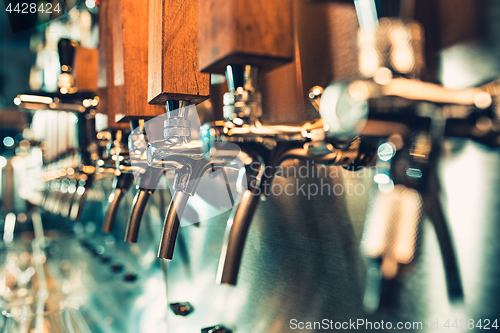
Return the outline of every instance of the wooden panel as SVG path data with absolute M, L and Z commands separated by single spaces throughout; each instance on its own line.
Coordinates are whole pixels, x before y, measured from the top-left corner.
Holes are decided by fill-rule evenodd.
M 149 119 L 164 114 L 165 107 L 148 104 L 148 35 L 149 13 L 148 2 L 129 0 L 114 0 L 115 9 L 113 11 L 115 15 L 113 23 L 112 32 L 114 39 L 114 82 L 117 89 L 123 89 L 124 95 L 123 108 L 119 108 L 116 117 L 116 121 L 120 122 L 135 119 Z
M 262 94 L 263 120 L 275 122 L 288 121 L 295 121 L 314 118 L 320 116 L 308 100 L 308 92 L 313 86 L 318 85 L 325 87 L 334 80 L 351 80 L 357 78 L 355 41 L 358 24 L 355 10 L 352 1 L 350 3 L 301 1 L 293 1 L 293 17 L 295 54 L 293 63 L 281 67 L 260 76 L 259 85 L 259 90 Z
M 472 0 L 461 0 L 459 6 L 457 6 L 457 2 L 448 0 L 437 1 L 439 12 L 442 43 L 442 47 L 446 47 L 461 43 L 472 42 L 477 40 L 484 31 L 480 30 L 478 22 L 480 18 L 480 8 L 482 1 Z
M 75 53 L 74 65 L 74 69 L 75 85 L 79 91 L 97 91 L 97 86 L 98 80 L 97 76 L 98 72 L 97 70 L 98 62 L 98 51 L 94 48 L 90 49 L 90 48 L 77 47 Z
M 150 10 L 149 25 L 149 88 L 148 99 L 150 104 L 157 104 L 164 105 L 167 100 L 187 100 L 193 103 L 198 103 L 208 98 L 210 87 L 210 75 L 199 73 L 198 66 L 198 0 L 150 0 L 149 5 Z
M 120 124 L 115 121 L 115 117 L 119 102 L 123 101 L 123 92 L 115 88 L 114 81 L 113 46 L 113 39 L 111 29 L 111 23 L 114 19 L 114 13 L 112 12 L 114 0 L 101 0 L 99 7 L 99 37 L 100 41 L 98 51 L 98 95 L 100 100 L 97 111 L 107 115 L 108 123 L 108 129 L 113 130 L 121 130 L 130 128 L 129 124 Z
M 98 59 L 98 72 L 97 74 L 98 80 L 97 84 L 98 88 L 99 103 L 96 111 L 103 114 L 107 114 L 108 102 L 108 98 L 107 94 L 108 90 L 108 81 L 107 79 L 108 75 L 107 71 L 108 57 L 108 39 L 109 31 L 108 26 L 109 22 L 107 17 L 109 2 L 106 0 L 100 2 L 99 7 L 99 14 L 98 18 L 99 28 L 99 36 Z
M 227 64 L 252 64 L 261 66 L 262 70 L 267 71 L 290 61 L 293 57 L 292 0 L 255 0 L 251 1 L 239 0 L 199 0 L 200 8 L 200 51 L 199 63 L 201 71 L 215 73 L 224 73 Z
M 22 133 L 25 121 L 25 114 L 16 108 L 2 108 L 0 114 L 0 129 L 12 129 Z

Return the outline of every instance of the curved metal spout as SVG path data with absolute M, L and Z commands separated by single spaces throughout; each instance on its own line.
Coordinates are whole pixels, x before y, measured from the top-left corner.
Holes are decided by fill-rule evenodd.
M 137 242 L 140 225 L 141 220 L 146 206 L 150 196 L 154 192 L 150 190 L 140 189 L 139 188 L 134 199 L 133 206 L 130 217 L 125 236 L 125 241 L 129 243 L 135 243 Z
M 451 230 L 448 225 L 444 209 L 439 194 L 439 184 L 436 173 L 434 171 L 431 175 L 432 179 L 428 193 L 424 198 L 426 213 L 434 227 L 440 248 L 443 262 L 449 300 L 452 302 L 460 302 L 464 300 L 464 293 L 463 286 L 458 259 Z
M 149 197 L 153 194 L 158 183 L 163 173 L 163 169 L 149 168 L 141 176 L 138 190 L 134 199 L 133 205 L 125 236 L 125 241 L 131 243 L 135 243 L 137 242 L 140 225 Z
M 178 231 L 180 223 L 185 207 L 190 196 L 190 194 L 183 191 L 177 191 L 173 197 L 173 198 L 168 209 L 167 215 L 164 222 L 164 226 L 161 239 L 158 253 L 158 257 L 164 259 L 171 260 L 172 258 Z
M 106 233 L 110 233 L 113 231 L 115 220 L 119 205 L 124 196 L 134 179 L 133 174 L 127 174 L 123 173 L 115 179 L 114 192 L 110 195 L 109 200 L 109 204 L 106 216 L 103 224 L 102 231 Z
M 44 210 L 50 212 L 50 208 L 52 205 L 53 199 L 54 201 L 55 192 L 51 190 L 49 190 L 49 192 L 45 201 L 43 205 Z
M 70 213 L 70 219 L 74 221 L 78 221 L 80 219 L 82 211 L 82 207 L 89 189 L 91 188 L 93 181 L 93 175 L 88 175 L 88 177 L 84 184 L 85 185 L 80 185 L 76 191 L 77 192 L 75 200 L 72 205 Z
M 70 219 L 73 221 L 77 221 L 80 219 L 81 215 L 81 208 L 85 200 L 86 194 L 87 194 L 87 190 L 85 186 L 81 186 L 77 188 L 77 193 L 75 197 L 75 201 L 73 203 L 71 207 L 70 214 Z
M 297 148 L 300 144 L 290 142 L 286 144 L 282 144 L 272 150 L 272 155 L 265 164 L 267 166 L 261 176 L 257 175 L 251 175 L 249 179 L 249 189 L 243 193 L 241 200 L 238 206 L 234 207 L 230 218 L 229 218 L 225 235 L 225 239 L 219 263 L 216 282 L 232 285 L 236 284 L 246 239 L 251 222 L 258 205 L 260 194 L 270 195 L 269 189 L 275 174 L 277 166 L 287 159 L 294 159 L 309 160 L 328 165 L 340 165 L 345 166 L 360 163 L 365 163 L 372 159 L 371 155 L 365 153 L 365 148 L 361 149 L 359 140 L 355 140 L 345 149 L 341 150 L 339 149 L 324 155 L 313 155 L 309 150 L 302 148 Z M 256 189 L 255 185 L 260 183 L 260 189 Z M 259 160 L 254 158 L 255 163 Z
M 228 221 L 225 237 L 225 242 L 222 250 L 217 273 L 216 282 L 231 285 L 236 285 L 239 270 L 240 266 L 246 238 L 252 220 L 258 204 L 260 196 L 255 194 L 250 189 L 243 193 L 242 199 L 237 208 L 233 211 L 232 215 Z
M 67 218 L 70 214 L 71 209 L 75 198 L 77 194 L 77 192 L 75 188 L 72 193 L 70 193 L 68 198 L 64 204 L 61 209 L 61 217 L 63 218 Z
M 61 215 L 62 210 L 68 200 L 70 196 L 70 195 L 67 191 L 65 192 L 61 192 L 61 193 L 57 202 L 57 203 L 54 208 L 54 214 L 59 215 Z

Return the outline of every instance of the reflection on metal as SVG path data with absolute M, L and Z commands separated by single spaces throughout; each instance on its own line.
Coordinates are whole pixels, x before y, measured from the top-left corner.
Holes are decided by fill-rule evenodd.
M 111 233 L 113 230 L 116 218 L 116 215 L 120 204 L 125 194 L 130 187 L 132 183 L 134 178 L 132 174 L 123 173 L 116 177 L 114 181 L 114 192 L 110 195 L 109 200 L 109 204 L 102 228 L 103 232 L 107 233 Z
M 355 1 L 362 27 L 381 28 L 376 32 L 366 30 L 358 34 L 361 80 L 335 83 L 325 88 L 312 87 L 309 96 L 322 118 L 294 123 L 267 123 L 259 118 L 262 113 L 257 85 L 258 71 L 254 66 L 228 67 L 229 94 L 225 98 L 225 119 L 203 125 L 199 139 L 191 129 L 193 124 L 187 117 L 189 105 L 171 102 L 163 126 L 164 140 L 149 142 L 142 129 L 134 133 L 139 139 L 126 147 L 125 140 L 104 132 L 69 157 L 56 154 L 43 169 L 45 185 L 37 197 L 29 195 L 29 199 L 54 214 L 43 216 L 44 221 L 62 223 L 55 215 L 81 220 L 73 225 L 76 238 L 49 240 L 51 272 L 79 303 L 82 314 L 91 325 L 92 332 L 163 332 L 168 331 L 187 332 L 237 332 L 290 332 L 292 320 L 319 322 L 325 318 L 340 322 L 359 317 L 369 321 L 422 321 L 425 328 L 429 317 L 442 323 L 451 318 L 496 318 L 500 305 L 497 295 L 498 267 L 490 259 L 499 255 L 497 187 L 499 177 L 490 167 L 500 162 L 498 156 L 483 147 L 499 147 L 498 80 L 474 89 L 464 82 L 486 82 L 473 73 L 461 78 L 450 76 L 460 90 L 451 90 L 448 77 L 446 87 L 420 81 L 414 77 L 422 70 L 421 53 L 423 35 L 420 27 L 411 22 L 411 13 L 403 21 L 376 18 L 373 1 Z M 202 221 L 201 228 L 180 228 L 182 216 L 203 215 L 212 204 L 211 198 L 193 195 L 204 174 L 225 169 L 236 172 L 238 191 L 229 191 L 233 211 Z M 73 94 L 48 95 L 20 94 L 15 102 L 21 107 L 35 109 L 71 110 L 90 117 L 98 99 L 91 95 L 72 103 Z M 311 197 L 299 193 L 301 186 L 349 185 L 353 181 L 365 185 L 363 194 L 336 193 Z M 307 177 L 285 174 L 278 169 L 283 162 L 298 168 L 305 161 L 312 161 L 316 167 L 340 174 L 336 177 Z M 165 169 L 175 172 L 173 198 L 166 214 L 163 191 L 156 190 Z M 352 171 L 377 161 L 374 172 L 360 180 Z M 6 217 L 4 242 L 11 241 L 12 215 Z M 272 184 L 294 190 L 293 195 L 273 193 Z M 163 235 L 157 256 L 171 260 L 175 248 L 175 262 L 155 259 L 159 233 Z M 365 206 L 371 184 L 374 194 L 364 222 Z M 102 198 L 114 191 L 109 208 L 103 206 Z M 135 197 L 128 189 L 135 176 L 138 185 Z M 449 202 L 441 197 L 439 176 Z M 102 222 L 111 235 L 102 235 L 99 228 Z M 239 286 L 234 288 L 213 284 L 214 277 L 220 283 Z M 112 231 L 109 224 L 129 219 L 129 224 L 117 223 Z M 167 294 L 176 310 L 168 311 Z M 102 151 L 103 143 L 109 143 L 109 155 Z M 423 228 L 427 219 L 435 228 Z M 115 175 L 116 189 L 111 189 L 111 180 Z M 460 307 L 449 307 L 455 301 L 461 301 Z M 194 306 L 197 312 L 184 317 Z M 128 244 L 116 241 L 124 236 Z M 444 137 L 454 138 L 443 144 Z M 477 141 L 465 143 L 460 138 Z M 452 150 L 452 157 L 442 153 Z
M 258 206 L 259 198 L 270 195 L 270 188 L 277 169 L 283 161 L 291 159 L 311 160 L 322 164 L 350 166 L 369 162 L 370 154 L 365 154 L 358 139 L 346 143 L 342 149 L 335 149 L 333 145 L 339 142 L 328 141 L 325 135 L 326 127 L 320 119 L 296 124 L 265 124 L 260 121 L 261 110 L 259 93 L 256 91 L 257 71 L 252 76 L 252 66 L 238 66 L 228 66 L 226 74 L 230 91 L 224 98 L 225 121 L 218 121 L 203 125 L 201 136 L 204 146 L 204 151 L 208 154 L 211 161 L 230 161 L 241 154 L 230 145 L 237 144 L 245 157 L 243 161 L 247 174 L 248 190 L 242 194 L 239 206 L 234 206 L 228 223 L 216 280 L 219 283 L 235 285 L 236 283 L 246 238 L 254 214 Z M 312 89 L 310 97 L 314 105 L 322 92 L 322 88 L 317 87 Z

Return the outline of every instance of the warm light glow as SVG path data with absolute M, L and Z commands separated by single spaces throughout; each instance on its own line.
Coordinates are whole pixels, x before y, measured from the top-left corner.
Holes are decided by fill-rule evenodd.
M 374 176 L 374 181 L 379 184 L 389 184 L 391 180 L 390 179 L 388 175 L 384 174 L 378 174 Z
M 383 193 L 391 193 L 394 189 L 394 183 L 391 179 L 388 183 L 379 183 L 378 186 L 379 191 Z
M 233 123 L 237 125 L 238 126 L 244 125 L 243 124 L 243 120 L 240 118 L 234 118 L 233 121 Z
M 49 97 L 40 96 L 32 95 L 21 95 L 19 96 L 20 102 L 27 102 L 38 103 L 49 104 L 53 102 L 53 99 Z
M 492 103 L 492 99 L 491 95 L 485 92 L 480 92 L 476 94 L 474 98 L 474 102 L 475 106 L 481 109 L 485 109 L 489 107 L 490 107 L 491 103 Z
M 29 141 L 25 140 L 23 140 L 19 143 L 19 147 L 22 149 L 27 149 L 25 150 L 29 149 L 30 145 Z
M 13 213 L 8 213 L 5 219 L 3 241 L 7 244 L 12 243 L 14 235 L 15 224 L 16 220 L 16 215 Z
M 381 85 L 385 85 L 390 83 L 393 77 L 392 71 L 389 68 L 385 67 L 380 67 L 376 72 L 373 79 L 376 83 Z

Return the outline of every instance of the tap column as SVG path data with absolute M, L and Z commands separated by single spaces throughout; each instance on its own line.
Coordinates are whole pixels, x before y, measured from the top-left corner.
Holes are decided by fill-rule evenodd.
M 127 150 L 126 139 L 126 135 L 130 130 L 130 125 L 126 123 L 117 123 L 116 116 L 123 107 L 123 102 L 126 95 L 120 80 L 121 73 L 115 74 L 115 65 L 114 61 L 115 45 L 113 31 L 113 23 L 115 20 L 115 11 L 118 5 L 117 0 L 103 0 L 99 6 L 99 28 L 98 85 L 99 103 L 97 111 L 102 114 L 106 115 L 107 120 L 99 130 L 107 130 L 111 135 L 111 139 L 108 145 L 106 156 L 102 156 L 102 160 L 107 162 L 105 166 L 109 169 L 113 169 L 115 162 L 111 155 L 118 156 Z M 134 179 L 132 174 L 113 171 L 116 176 L 113 186 L 114 190 L 109 198 L 109 204 L 107 212 L 102 228 L 104 232 L 112 232 L 118 207 L 126 192 Z
M 194 110 L 190 105 L 197 104 L 207 99 L 210 92 L 210 75 L 201 73 L 198 69 L 198 0 L 149 0 L 149 37 L 148 98 L 150 104 L 166 106 L 166 116 L 164 124 L 164 142 L 158 144 L 163 148 L 156 150 L 166 152 L 158 164 L 154 163 L 155 158 L 149 158 L 150 152 L 148 151 L 148 164 L 161 168 L 169 168 L 175 170 L 174 193 L 164 224 L 158 257 L 166 259 L 172 259 L 173 251 L 176 237 L 183 211 L 189 197 L 194 194 L 198 179 L 208 170 L 208 163 L 202 156 L 200 146 L 191 137 L 190 121 L 188 119 L 189 110 Z
M 225 74 L 228 81 L 229 92 L 224 96 L 224 116 L 227 120 L 252 126 L 259 122 L 262 111 L 260 94 L 257 88 L 260 73 L 270 71 L 292 60 L 294 49 L 292 19 L 292 2 L 288 0 L 266 1 L 261 0 L 248 2 L 237 0 L 199 0 L 200 12 L 200 54 L 199 58 L 200 70 L 204 72 Z M 259 199 L 258 179 L 254 179 L 249 182 L 249 189 L 242 194 L 241 201 L 235 214 L 228 223 L 228 233 L 221 257 L 217 280 L 222 283 L 235 284 L 237 278 L 246 236 Z M 253 177 L 247 174 L 247 179 Z M 246 152 L 251 156 L 253 152 Z

